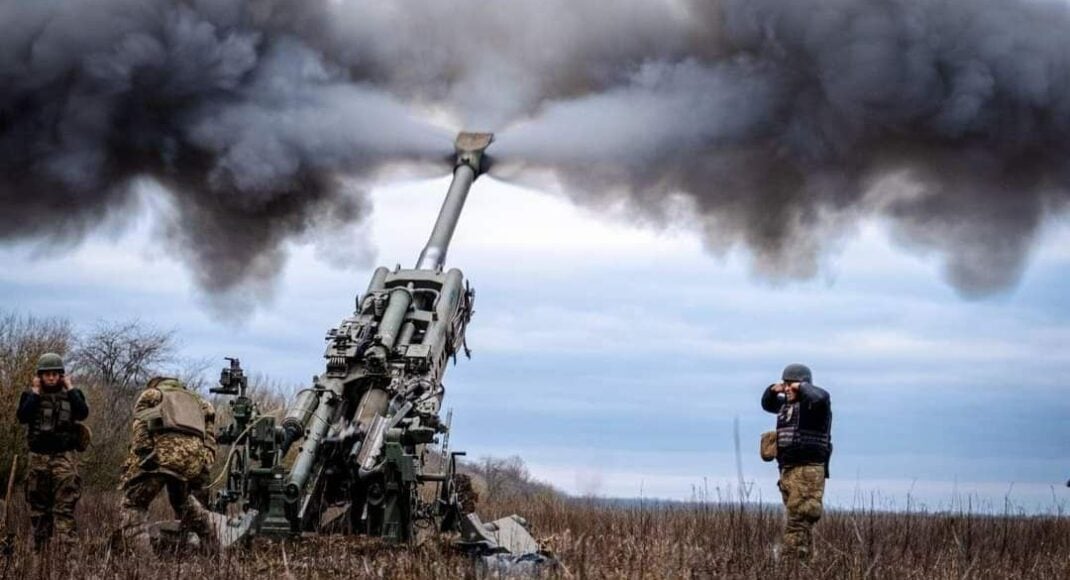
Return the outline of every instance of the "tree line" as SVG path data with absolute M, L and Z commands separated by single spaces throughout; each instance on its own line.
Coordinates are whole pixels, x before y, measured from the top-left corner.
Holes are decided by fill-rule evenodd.
M 46 352 L 56 352 L 64 357 L 67 373 L 74 385 L 85 393 L 91 411 L 86 423 L 93 432 L 93 443 L 81 457 L 83 481 L 88 489 L 111 489 L 117 485 L 130 442 L 133 405 L 148 380 L 156 375 L 175 376 L 193 390 L 207 397 L 216 361 L 183 357 L 175 331 L 158 329 L 139 320 L 99 321 L 85 329 L 79 329 L 65 318 L 36 316 L 0 311 L 0 481 L 6 481 L 15 453 L 20 457 L 19 481 L 23 478 L 27 451 L 25 427 L 17 423 L 16 411 L 19 398 L 35 376 L 37 359 Z M 475 477 L 480 496 L 499 499 L 532 497 L 558 494 L 551 486 L 532 477 L 521 458 L 514 456 L 506 458 L 487 457 L 462 463 L 461 470 Z M 258 372 L 250 377 L 249 394 L 265 413 L 282 415 L 288 397 L 295 389 Z M 217 408 L 217 428 L 229 424 L 230 416 L 226 397 L 208 397 Z
M 93 444 L 81 455 L 83 479 L 87 487 L 95 489 L 113 488 L 117 484 L 130 441 L 133 404 L 148 380 L 157 375 L 176 376 L 192 390 L 207 395 L 209 370 L 214 361 L 182 357 L 175 331 L 159 329 L 138 320 L 118 321 L 99 321 L 87 329 L 77 329 L 68 319 L 3 312 L 0 316 L 0 465 L 0 477 L 6 482 L 15 453 L 20 457 L 20 465 L 24 466 L 27 455 L 25 427 L 17 423 L 16 412 L 19 398 L 35 376 L 37 359 L 42 353 L 55 352 L 64 357 L 67 375 L 75 386 L 84 391 L 91 412 L 85 423 L 93 431 Z M 267 410 L 283 407 L 283 388 L 260 374 L 250 379 L 250 390 Z M 217 422 L 224 424 L 229 420 L 226 403 L 216 400 Z

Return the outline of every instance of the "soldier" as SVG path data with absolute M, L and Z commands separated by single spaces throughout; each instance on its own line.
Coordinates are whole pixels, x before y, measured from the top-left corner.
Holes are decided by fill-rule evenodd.
M 764 410 L 777 414 L 776 455 L 780 471 L 779 487 L 787 514 L 784 536 L 784 546 L 803 562 L 808 562 L 812 552 L 812 527 L 821 518 L 823 510 L 822 501 L 832 447 L 830 435 L 832 415 L 829 393 L 812 384 L 812 372 L 803 364 L 790 364 L 783 370 L 781 382 L 769 386 L 763 394 L 761 402 Z
M 54 533 L 65 543 L 73 540 L 76 529 L 74 512 L 81 493 L 81 480 L 78 474 L 78 461 L 75 451 L 82 450 L 82 431 L 78 422 L 88 418 L 89 410 L 84 394 L 74 386 L 65 373 L 64 361 L 60 355 L 47 352 L 38 359 L 36 375 L 30 388 L 21 394 L 17 412 L 18 421 L 28 426 L 29 470 L 26 481 L 26 497 L 30 507 L 35 549 L 40 550 L 50 539 Z
M 162 490 L 166 489 L 171 507 L 181 522 L 182 531 L 195 531 L 202 540 L 215 539 L 208 512 L 193 494 L 202 490 L 216 455 L 213 407 L 174 378 L 157 377 L 151 379 L 135 404 L 131 447 L 120 486 L 123 496 L 121 507 L 120 536 L 130 547 L 145 551 L 151 550 L 151 543 L 147 528 L 149 505 Z

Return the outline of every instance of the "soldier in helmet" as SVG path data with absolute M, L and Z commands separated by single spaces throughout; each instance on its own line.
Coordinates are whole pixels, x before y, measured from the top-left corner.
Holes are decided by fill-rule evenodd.
M 161 491 L 166 490 L 170 504 L 185 530 L 196 532 L 202 540 L 214 539 L 209 513 L 194 496 L 205 484 L 216 455 L 216 444 L 214 426 L 215 416 L 213 406 L 173 378 L 157 377 L 152 379 L 135 403 L 132 443 L 120 485 L 123 496 L 121 507 L 121 538 L 129 546 L 139 550 L 152 549 L 147 527 L 149 505 Z
M 28 426 L 29 470 L 26 481 L 26 497 L 30 507 L 31 521 L 36 549 L 41 549 L 54 534 L 65 543 L 73 540 L 76 529 L 74 511 L 81 494 L 81 480 L 78 474 L 78 462 L 75 451 L 80 449 L 82 438 L 79 422 L 87 418 L 89 410 L 84 394 L 74 386 L 66 375 L 63 358 L 56 353 L 46 353 L 39 358 L 35 377 L 30 388 L 22 393 L 17 410 L 18 421 Z
M 790 364 L 783 370 L 781 382 L 769 386 L 763 394 L 761 402 L 764 410 L 777 414 L 776 455 L 780 471 L 778 486 L 781 491 L 787 514 L 784 536 L 784 547 L 804 562 L 809 560 L 812 552 L 812 526 L 822 517 L 825 480 L 828 476 L 828 464 L 832 450 L 830 434 L 832 417 L 829 393 L 812 384 L 812 372 L 803 364 Z

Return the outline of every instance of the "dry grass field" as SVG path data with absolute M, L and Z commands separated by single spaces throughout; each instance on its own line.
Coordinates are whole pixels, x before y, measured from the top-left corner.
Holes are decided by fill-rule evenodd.
M 536 533 L 560 559 L 562 565 L 544 576 L 558 578 L 956 578 L 1070 578 L 1070 520 L 1059 516 L 999 517 L 972 515 L 891 514 L 874 511 L 832 512 L 818 526 L 817 555 L 810 566 L 803 568 L 773 557 L 781 523 L 779 510 L 713 504 L 612 506 L 602 502 L 562 499 L 548 495 L 504 502 L 484 502 L 480 510 L 487 518 L 517 512 L 529 518 Z M 193 552 L 138 558 L 110 550 L 106 541 L 115 521 L 114 496 L 89 492 L 80 507 L 81 543 L 68 552 L 34 556 L 27 541 L 28 529 L 21 498 L 13 516 L 18 533 L 14 553 L 0 563 L 2 578 L 227 578 L 472 578 L 484 576 L 472 560 L 451 550 L 447 541 L 430 540 L 414 548 L 393 547 L 358 537 L 326 536 L 290 542 L 257 541 L 250 550 L 214 555 Z

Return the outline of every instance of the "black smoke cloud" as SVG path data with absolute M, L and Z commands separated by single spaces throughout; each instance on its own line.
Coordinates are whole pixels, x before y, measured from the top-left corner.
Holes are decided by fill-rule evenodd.
M 851 231 L 859 217 L 878 216 L 889 219 L 902 243 L 944 255 L 948 280 L 965 296 L 985 295 L 1012 286 L 1019 277 L 1033 241 L 1046 217 L 1064 209 L 1070 196 L 1070 8 L 1065 2 L 997 0 L 837 0 L 825 1 L 727 0 L 706 16 L 718 23 L 720 34 L 710 36 L 687 58 L 650 60 L 634 70 L 630 79 L 593 95 L 544 104 L 539 114 L 502 135 L 495 152 L 510 163 L 498 164 L 503 176 L 532 168 L 553 169 L 578 200 L 594 203 L 624 200 L 641 215 L 672 220 L 667 200 L 680 194 L 696 212 L 715 251 L 742 244 L 753 252 L 756 269 L 775 277 L 813 276 L 826 247 Z
M 88 0 L 79 2 L 0 0 L 0 240 L 73 240 L 129 207 L 133 182 L 148 177 L 166 188 L 175 211 L 167 229 L 208 291 L 230 291 L 252 280 L 270 281 L 283 262 L 286 239 L 321 240 L 334 261 L 340 252 L 327 234 L 363 220 L 369 203 L 359 190 L 390 162 L 438 163 L 449 154 L 449 133 L 423 120 L 431 118 L 465 129 L 499 131 L 493 173 L 506 179 L 550 171 L 579 204 L 625 203 L 638 217 L 675 224 L 681 205 L 690 208 L 715 252 L 742 245 L 752 253 L 757 271 L 777 277 L 812 276 L 829 245 L 849 234 L 859 219 L 874 216 L 889 220 L 904 244 L 944 255 L 949 280 L 966 295 L 982 295 L 1011 286 L 1019 277 L 1038 227 L 1065 207 L 1070 187 L 1070 55 L 1068 6 L 1053 0 L 617 0 L 567 0 L 358 2 L 343 0 Z
M 201 286 L 211 292 L 231 290 L 245 281 L 269 281 L 284 263 L 283 241 L 300 235 L 322 240 L 315 230 L 360 221 L 368 206 L 357 187 L 386 162 L 437 162 L 450 154 L 450 135 L 416 119 L 407 105 L 354 75 L 344 63 L 312 42 L 330 28 L 330 3 L 303 0 L 270 2 L 139 0 L 88 0 L 76 2 L 3 0 L 0 7 L 0 163 L 0 240 L 76 240 L 111 215 L 129 211 L 137 180 L 149 177 L 165 187 L 175 211 L 166 232 L 189 260 Z
M 0 225 L 0 241 L 76 242 L 102 223 L 122 223 L 146 178 L 163 187 L 171 202 L 164 233 L 190 265 L 202 289 L 225 294 L 253 282 L 270 283 L 283 265 L 287 239 L 317 240 L 333 261 L 365 253 L 357 241 L 331 234 L 363 220 L 369 206 L 360 186 L 373 183 L 384 164 L 421 163 L 448 172 L 452 134 L 424 121 L 428 117 L 456 119 L 456 125 L 494 127 L 535 110 L 544 99 L 583 94 L 624 77 L 622 62 L 635 62 L 661 51 L 660 43 L 676 47 L 674 18 L 665 18 L 658 7 L 636 0 L 621 1 L 622 11 L 606 13 L 594 2 L 524 0 L 513 3 L 412 1 L 403 3 L 320 0 L 0 0 Z M 591 30 L 585 22 L 601 16 L 601 25 Z

